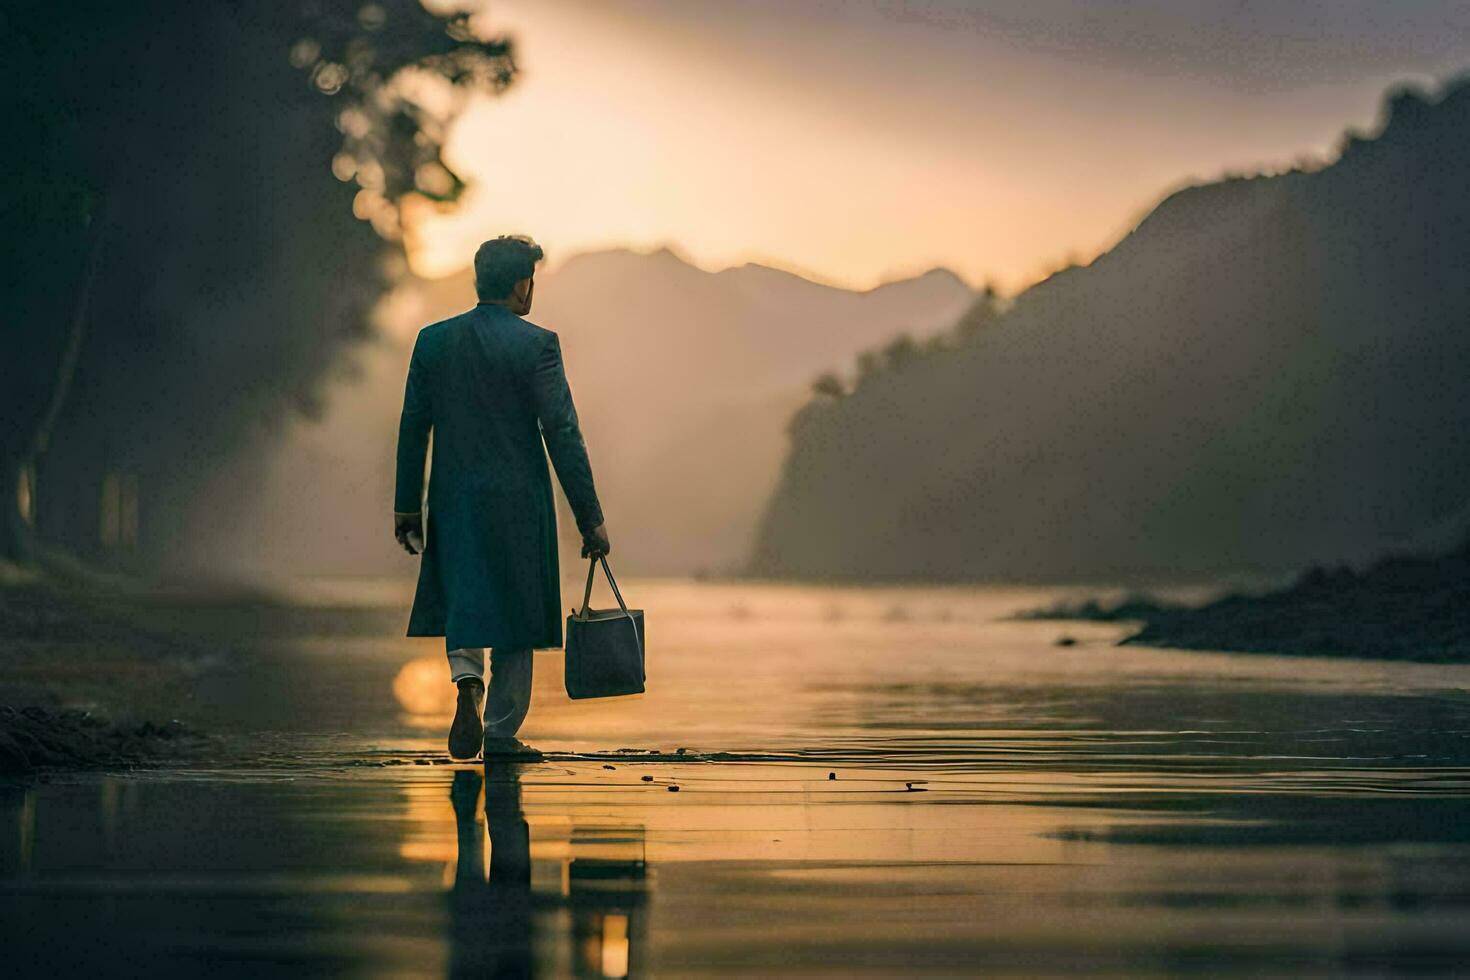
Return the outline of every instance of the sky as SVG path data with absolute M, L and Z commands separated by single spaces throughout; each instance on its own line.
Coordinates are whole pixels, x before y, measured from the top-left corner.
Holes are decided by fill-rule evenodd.
M 711 271 L 752 261 L 784 267 L 820 281 L 861 289 L 940 266 L 1011 293 L 1072 261 L 1087 261 L 1114 243 L 1171 189 L 1231 172 L 1269 172 L 1330 159 L 1345 129 L 1374 130 L 1385 89 L 1403 81 L 1426 86 L 1470 68 L 1470 3 L 1441 0 L 1116 0 L 931 0 L 491 0 L 478 24 L 516 37 L 522 74 L 506 95 L 478 100 L 456 125 L 446 156 L 474 185 L 453 214 L 419 213 L 410 240 L 412 265 L 421 275 L 442 276 L 465 267 L 481 239 L 516 231 L 542 242 L 551 267 L 577 252 L 606 247 L 669 248 Z

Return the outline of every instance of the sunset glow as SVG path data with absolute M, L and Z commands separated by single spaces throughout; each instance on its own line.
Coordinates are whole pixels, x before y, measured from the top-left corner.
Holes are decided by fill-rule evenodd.
M 1137 14 L 1139 36 L 1156 35 L 1159 52 L 1100 34 L 1081 45 L 1056 36 L 1033 36 L 1023 13 L 1004 9 L 943 17 L 949 3 L 898 11 L 893 5 L 741 4 L 738 18 L 714 4 L 507 2 L 491 4 L 481 23 L 516 36 L 523 75 L 504 97 L 485 100 L 463 117 L 450 144 L 449 160 L 476 183 L 454 216 L 420 214 L 412 261 L 422 274 L 441 275 L 462 268 L 482 238 L 512 230 L 531 233 L 547 247 L 550 265 L 575 252 L 620 244 L 645 249 L 667 244 L 708 269 L 759 260 L 857 289 L 943 264 L 974 283 L 993 281 L 1012 291 L 1071 261 L 1088 260 L 1117 240 L 1170 188 L 1233 170 L 1274 170 L 1331 156 L 1344 128 L 1373 126 L 1383 88 L 1396 80 L 1427 77 L 1456 62 L 1429 50 L 1341 67 L 1330 24 L 1293 24 L 1291 29 L 1321 34 L 1302 42 L 1297 77 L 1264 77 L 1248 60 L 1229 64 L 1228 49 L 1280 24 L 1221 23 L 1222 65 L 1203 63 L 1162 83 L 1154 59 L 1167 57 L 1173 25 L 1165 11 Z

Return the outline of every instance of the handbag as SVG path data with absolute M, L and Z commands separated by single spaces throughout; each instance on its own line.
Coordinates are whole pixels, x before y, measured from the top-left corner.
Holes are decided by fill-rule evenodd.
M 637 694 L 645 691 L 645 618 L 642 610 L 627 608 L 605 558 L 590 560 L 582 610 L 572 610 L 566 621 L 564 686 L 570 699 L 579 699 Z M 596 610 L 589 608 L 594 575 L 599 561 L 618 603 L 618 609 Z

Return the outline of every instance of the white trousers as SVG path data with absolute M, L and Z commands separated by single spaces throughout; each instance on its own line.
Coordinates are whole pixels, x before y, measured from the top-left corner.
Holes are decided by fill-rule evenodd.
M 519 729 L 530 707 L 533 671 L 533 653 L 530 649 L 504 650 L 491 650 L 490 658 L 491 678 L 485 689 L 484 725 L 486 737 L 512 737 Z M 484 680 L 486 657 L 485 648 L 462 648 L 448 652 L 451 681 L 457 684 L 462 678 L 475 677 Z

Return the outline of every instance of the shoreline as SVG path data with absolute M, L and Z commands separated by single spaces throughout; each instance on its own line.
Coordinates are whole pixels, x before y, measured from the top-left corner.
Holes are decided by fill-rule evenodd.
M 153 630 L 143 624 L 139 597 L 128 594 L 104 594 L 68 586 L 41 575 L 7 577 L 0 590 L 0 657 L 0 777 L 30 777 L 56 771 L 133 768 L 153 764 L 175 753 L 198 735 L 192 726 L 178 717 L 189 700 L 189 684 L 211 661 L 205 649 L 186 634 Z
M 1055 606 L 1020 615 L 1019 619 L 1041 621 L 1139 622 L 1141 627 L 1118 644 L 1191 650 L 1442 663 L 1470 663 L 1470 546 L 1469 542 L 1444 555 L 1421 557 L 1389 555 L 1359 573 L 1346 566 L 1333 569 L 1313 567 L 1285 588 L 1259 593 L 1233 593 L 1203 605 L 1189 606 L 1136 595 L 1113 606 L 1095 600 Z

